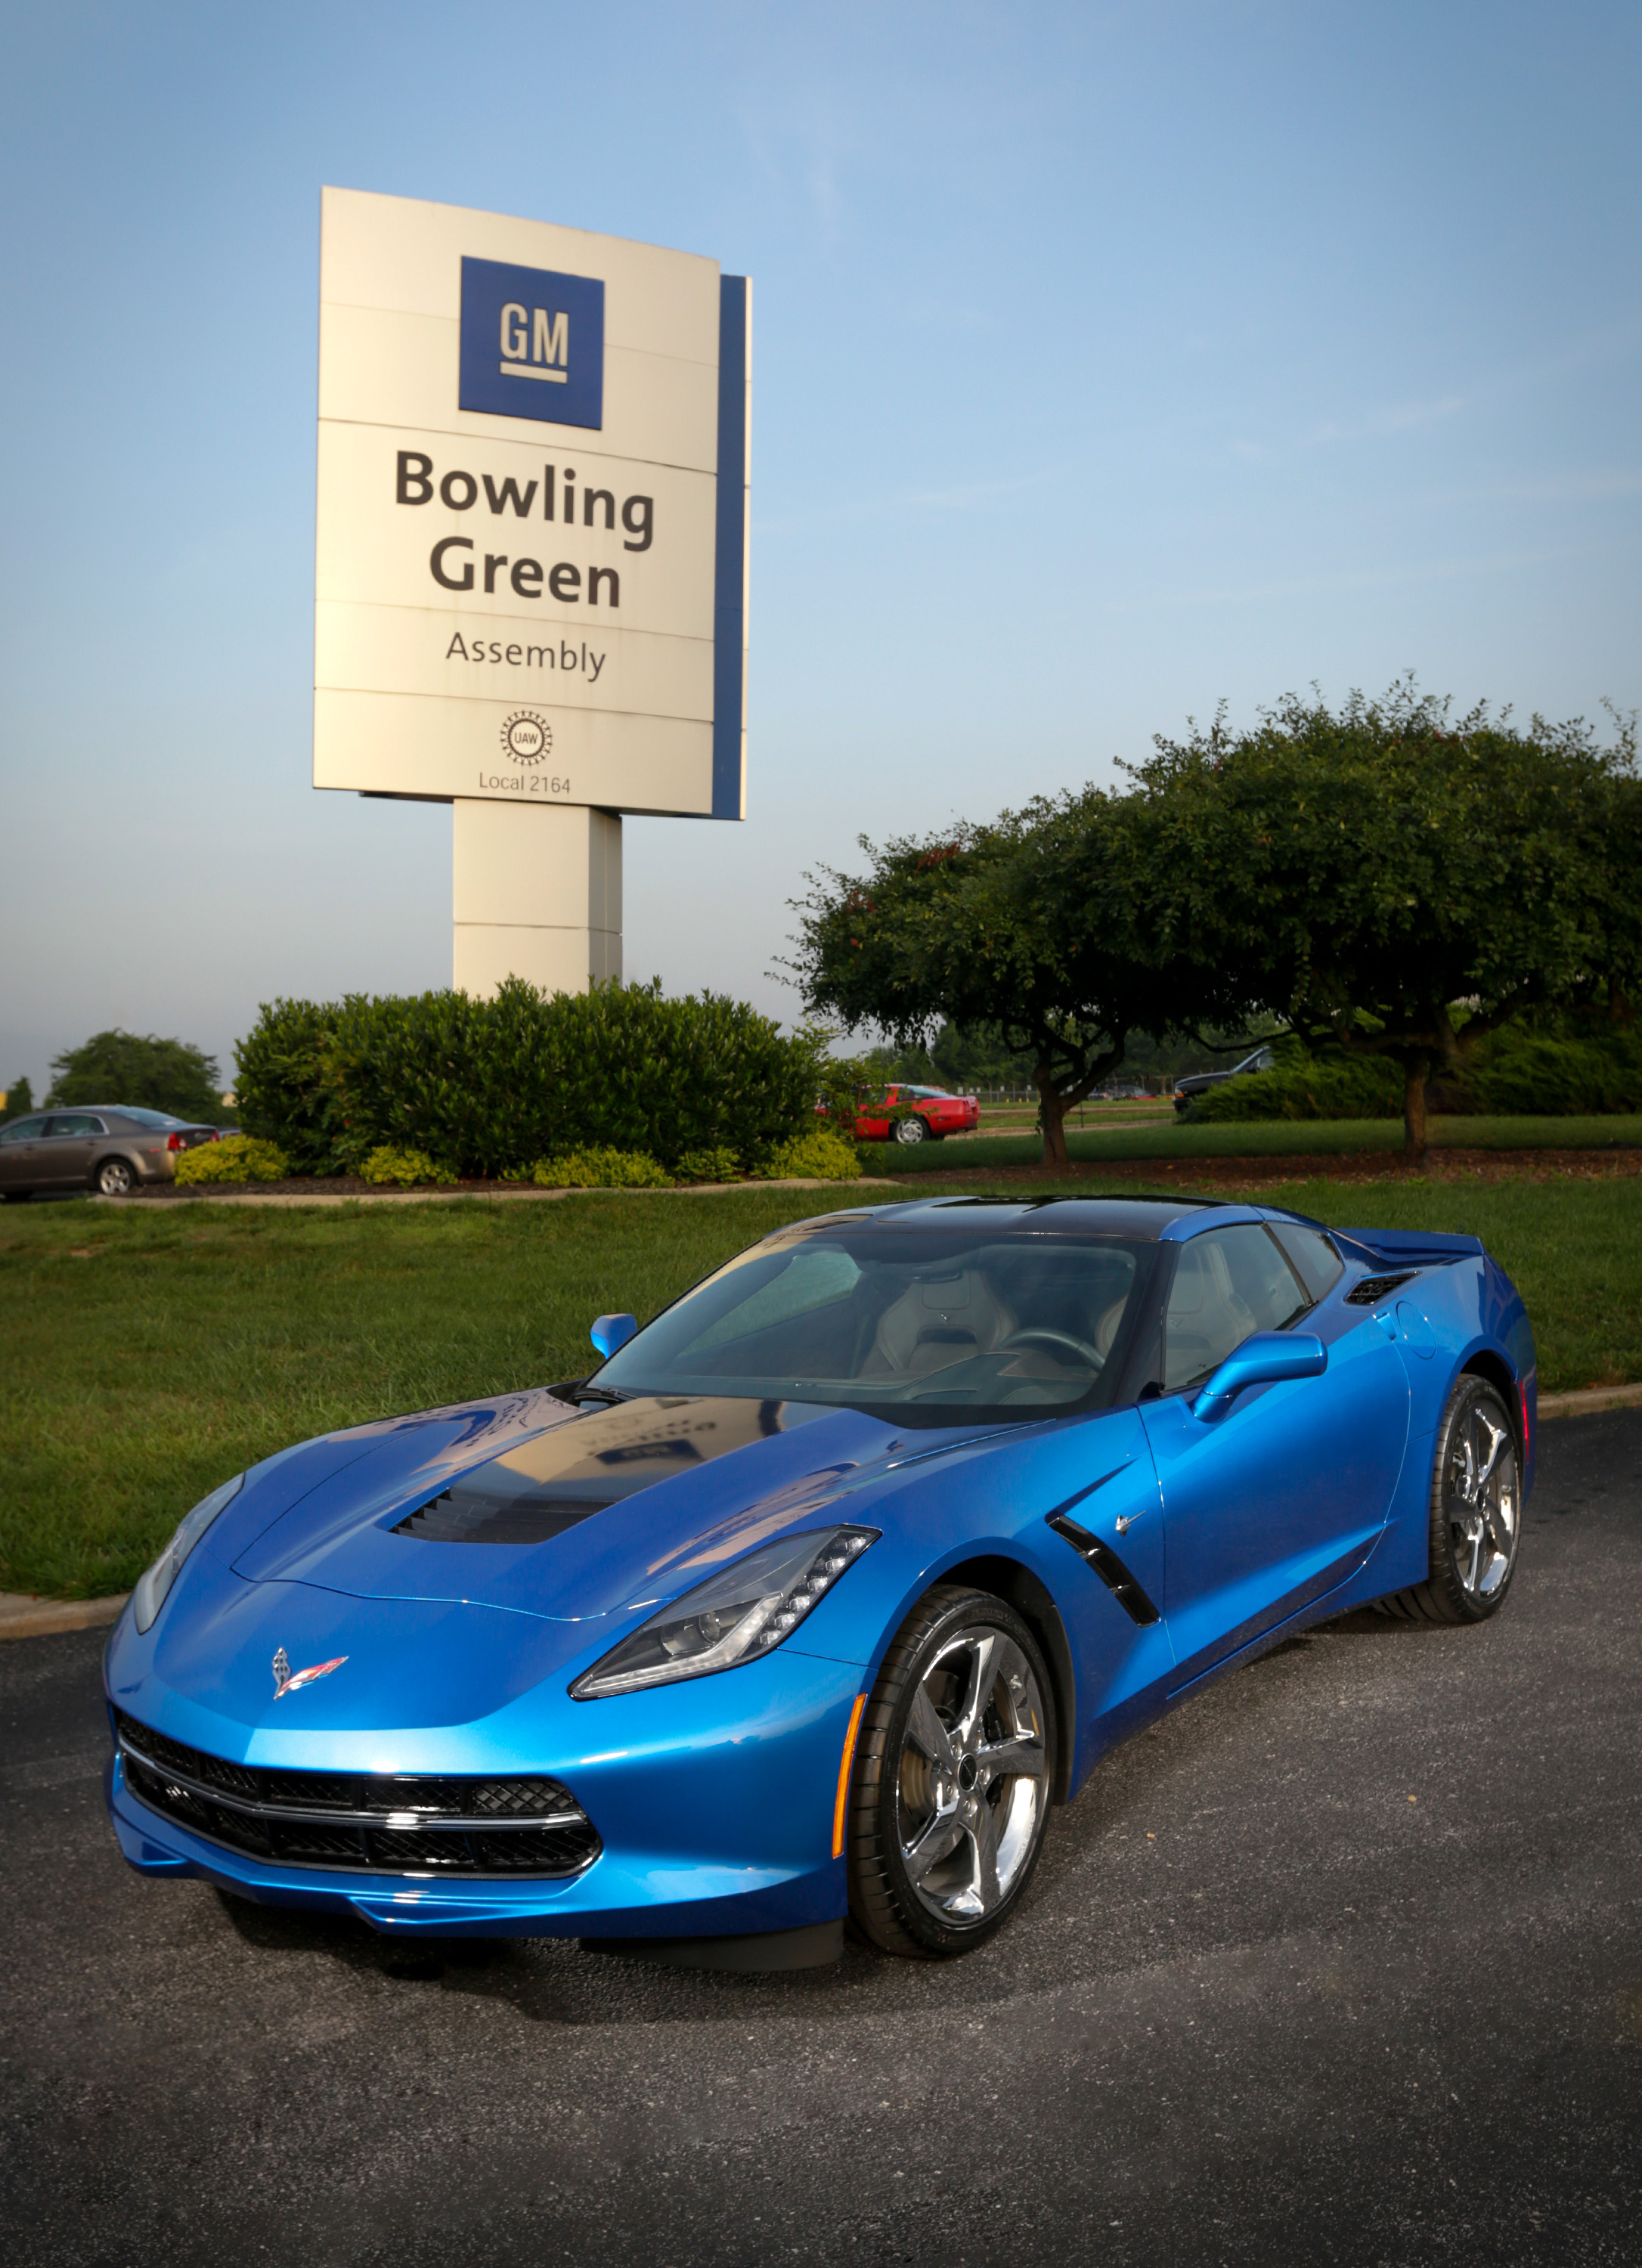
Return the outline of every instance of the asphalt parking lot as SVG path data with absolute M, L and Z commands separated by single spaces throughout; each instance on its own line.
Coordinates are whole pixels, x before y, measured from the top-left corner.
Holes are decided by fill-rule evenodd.
M 1481 1631 L 1427 1631 L 1364 1615 L 1308 1634 L 1206 1694 L 1111 1757 L 1055 1828 L 1027 1906 L 1001 1940 L 950 1967 L 884 1962 L 852 1948 L 836 1970 L 769 1980 L 669 1970 L 556 1944 L 417 1948 L 227 1903 L 202 1884 L 140 1881 L 119 1860 L 101 1813 L 99 1632 L 0 1646 L 5 1952 L 0 2223 L 16 2264 L 349 2264 L 815 2262 L 1386 2263 L 1636 2263 L 1642 2179 L 1642 1410 L 1548 1425 L 1514 1598 Z

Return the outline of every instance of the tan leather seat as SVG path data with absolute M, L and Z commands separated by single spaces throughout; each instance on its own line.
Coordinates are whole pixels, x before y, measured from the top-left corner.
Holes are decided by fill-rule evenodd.
M 946 1276 L 918 1278 L 888 1307 L 881 1317 L 863 1370 L 868 1375 L 902 1374 L 924 1375 L 995 1349 L 1017 1326 L 1016 1316 L 983 1273 L 968 1268 Z

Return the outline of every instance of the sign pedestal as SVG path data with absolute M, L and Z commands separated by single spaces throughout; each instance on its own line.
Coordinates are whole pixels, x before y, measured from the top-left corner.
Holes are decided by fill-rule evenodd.
M 578 991 L 622 975 L 622 824 L 620 816 L 592 806 L 505 804 L 498 800 L 456 799 L 453 803 L 453 986 L 475 997 L 491 997 L 508 976 L 517 976 L 548 991 Z

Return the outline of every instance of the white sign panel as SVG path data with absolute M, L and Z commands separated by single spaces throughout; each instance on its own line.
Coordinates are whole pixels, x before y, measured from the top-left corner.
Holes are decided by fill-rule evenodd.
M 326 188 L 321 209 L 314 785 L 398 796 L 585 805 L 622 811 L 744 816 L 750 286 L 707 259 L 542 224 L 420 202 Z

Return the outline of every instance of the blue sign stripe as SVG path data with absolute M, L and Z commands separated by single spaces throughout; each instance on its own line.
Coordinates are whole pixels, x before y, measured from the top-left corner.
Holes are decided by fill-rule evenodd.
M 748 283 L 746 277 L 721 276 L 718 379 L 714 627 L 714 711 L 711 813 L 715 818 L 740 819 L 741 815 L 741 738 L 746 608 L 745 484 L 748 345 Z

